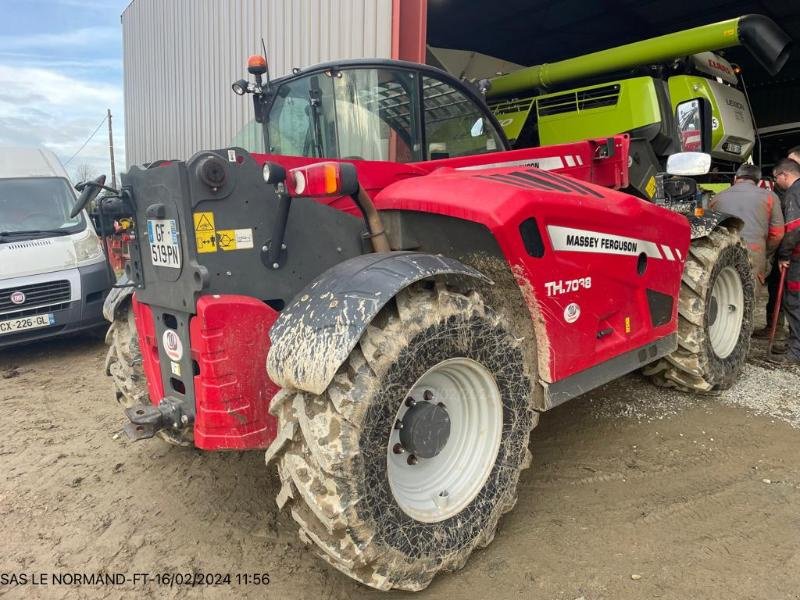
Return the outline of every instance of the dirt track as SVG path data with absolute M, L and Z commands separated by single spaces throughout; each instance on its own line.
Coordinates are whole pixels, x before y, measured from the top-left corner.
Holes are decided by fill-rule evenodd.
M 699 398 L 655 389 L 633 375 L 544 415 L 533 437 L 534 464 L 521 480 L 518 506 L 503 522 L 494 543 L 472 557 L 464 571 L 439 577 L 418 599 L 482 598 L 611 599 L 667 598 L 800 599 L 800 431 L 788 423 L 800 424 L 800 374 L 768 370 L 754 357 L 739 385 L 723 397 Z M 378 594 L 355 584 L 313 557 L 298 540 L 290 518 L 276 510 L 273 495 L 279 484 L 260 453 L 208 454 L 170 447 L 159 441 L 131 443 L 118 434 L 123 420 L 102 374 L 104 345 L 79 338 L 0 352 L 0 563 L 0 573 L 107 572 L 132 573 L 270 573 L 269 586 L 227 584 L 213 589 L 165 588 L 154 583 L 108 587 L 0 586 L 0 597 L 111 598 L 130 596 L 181 598 L 401 598 L 405 594 Z M 752 407 L 781 417 L 756 415 Z

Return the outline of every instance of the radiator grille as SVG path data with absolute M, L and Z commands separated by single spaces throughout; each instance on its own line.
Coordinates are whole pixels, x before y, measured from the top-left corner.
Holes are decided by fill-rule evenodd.
M 38 307 L 50 307 L 51 305 L 68 303 L 71 295 L 70 283 L 66 280 L 55 281 L 21 286 L 13 288 L 0 289 L 0 314 L 23 311 L 27 314 L 36 314 L 31 312 Z M 25 296 L 24 302 L 18 304 L 11 301 L 11 296 L 16 292 L 22 292 Z

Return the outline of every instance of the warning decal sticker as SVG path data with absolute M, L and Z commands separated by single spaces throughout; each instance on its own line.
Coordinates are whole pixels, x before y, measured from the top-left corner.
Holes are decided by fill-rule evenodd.
M 217 243 L 213 212 L 197 212 L 193 214 L 195 235 L 196 244 L 198 253 L 209 253 L 217 251 Z
M 646 185 L 645 190 L 649 198 L 653 198 L 656 192 L 657 186 L 655 177 L 651 175 L 651 177 Z
M 246 229 L 226 230 L 219 230 L 216 232 L 217 236 L 217 245 L 224 251 L 248 249 L 253 248 L 253 230 L 250 228 Z

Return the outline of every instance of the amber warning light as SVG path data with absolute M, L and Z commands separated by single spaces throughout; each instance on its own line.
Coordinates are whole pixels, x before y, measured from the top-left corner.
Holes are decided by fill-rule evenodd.
M 267 71 L 267 62 L 265 57 L 260 55 L 251 55 L 248 59 L 248 70 L 250 74 L 257 75 L 264 75 Z

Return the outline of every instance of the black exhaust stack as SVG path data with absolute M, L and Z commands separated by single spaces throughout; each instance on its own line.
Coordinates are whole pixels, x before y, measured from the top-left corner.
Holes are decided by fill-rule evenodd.
M 791 38 L 771 19 L 762 15 L 750 14 L 740 18 L 738 26 L 738 37 L 741 44 L 749 51 L 771 76 L 777 75 L 781 70 L 789 58 L 793 44 Z

